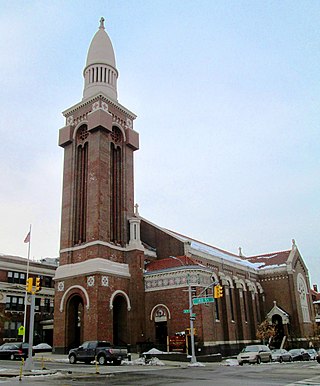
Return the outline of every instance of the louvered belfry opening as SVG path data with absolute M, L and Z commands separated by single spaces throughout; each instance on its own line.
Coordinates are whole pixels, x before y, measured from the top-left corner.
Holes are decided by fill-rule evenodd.
M 80 244 L 86 241 L 86 228 L 87 206 L 87 187 L 88 165 L 88 143 L 87 139 L 89 135 L 86 125 L 82 125 L 78 130 L 77 136 L 77 140 L 75 174 L 75 180 L 74 221 L 74 244 Z
M 122 244 L 122 215 L 123 211 L 122 196 L 122 142 L 122 135 L 121 131 L 117 127 L 113 127 L 111 135 L 111 153 L 110 160 L 111 164 L 110 166 L 111 174 L 110 185 L 111 189 L 110 212 L 110 237 L 111 241 L 117 244 Z

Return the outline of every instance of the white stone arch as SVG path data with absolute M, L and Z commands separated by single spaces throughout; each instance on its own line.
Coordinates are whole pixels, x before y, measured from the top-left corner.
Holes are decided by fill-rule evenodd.
M 218 275 L 214 272 L 210 272 L 212 281 L 215 282 L 219 282 Z
M 121 132 L 122 133 L 124 142 L 126 142 L 126 136 L 125 131 L 122 126 L 118 123 L 116 122 L 112 122 L 112 128 L 115 127 L 117 127 Z
M 156 304 L 158 305 L 154 306 L 150 313 L 150 319 L 152 322 L 154 315 L 154 313 L 157 308 L 162 307 L 166 309 L 167 313 L 169 319 L 171 319 L 171 314 L 169 308 L 164 304 Z
M 257 282 L 256 285 L 260 294 L 264 293 L 264 292 L 263 288 L 259 282 Z
M 225 279 L 227 283 L 229 286 L 229 288 L 234 288 L 233 281 L 230 276 L 226 276 Z
M 79 122 L 76 126 L 73 133 L 73 140 L 75 140 L 77 133 L 78 129 L 82 126 L 84 125 L 87 126 L 88 129 L 88 121 L 86 120 L 82 120 L 84 121 Z
M 243 291 L 247 291 L 247 289 L 245 283 L 243 279 L 239 279 L 238 282 L 239 285 L 240 283 L 240 287 L 241 285 Z
M 304 276 L 300 273 L 298 273 L 297 278 L 297 290 L 299 295 L 300 301 L 300 305 L 302 313 L 303 322 L 310 322 L 310 317 L 308 303 L 308 294 L 307 285 Z
M 126 299 L 127 305 L 127 310 L 130 311 L 131 309 L 131 305 L 130 300 L 128 296 L 124 291 L 120 290 L 116 290 L 111 296 L 109 306 L 110 310 L 114 309 L 113 308 L 113 304 L 114 298 L 118 295 L 122 295 Z
M 245 281 L 247 285 L 249 291 L 250 291 L 256 294 L 257 292 L 257 288 L 255 284 L 256 283 L 254 283 L 251 281 L 247 279 Z
M 60 309 L 60 312 L 64 312 L 63 311 L 64 302 L 68 293 L 73 289 L 80 289 L 83 293 L 85 297 L 86 301 L 86 309 L 89 310 L 90 306 L 89 296 L 85 288 L 79 285 L 75 285 L 70 287 L 69 287 L 63 295 L 61 299 L 59 311 Z

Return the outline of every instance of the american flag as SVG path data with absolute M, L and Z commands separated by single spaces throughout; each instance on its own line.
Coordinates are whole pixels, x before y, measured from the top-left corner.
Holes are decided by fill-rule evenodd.
M 29 243 L 30 241 L 30 230 L 24 240 L 24 243 Z

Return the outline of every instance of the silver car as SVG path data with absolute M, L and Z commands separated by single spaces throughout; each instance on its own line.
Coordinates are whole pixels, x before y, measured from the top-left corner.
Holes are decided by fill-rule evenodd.
M 273 361 L 277 361 L 281 363 L 281 362 L 285 361 L 292 362 L 292 355 L 287 350 L 283 349 L 273 349 L 272 352 L 272 359 Z
M 272 358 L 271 350 L 266 346 L 264 345 L 251 345 L 247 346 L 238 354 L 237 359 L 239 363 L 239 365 L 243 365 L 243 363 L 255 363 L 259 364 L 262 362 L 271 362 Z

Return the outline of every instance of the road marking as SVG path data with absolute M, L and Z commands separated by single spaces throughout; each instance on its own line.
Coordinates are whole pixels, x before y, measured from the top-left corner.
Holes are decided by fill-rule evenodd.
M 314 377 L 305 379 L 292 383 L 285 385 L 288 386 L 300 386 L 302 385 L 307 386 L 311 385 L 312 386 L 320 386 L 320 376 L 318 376 Z

